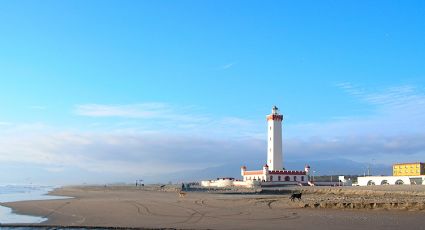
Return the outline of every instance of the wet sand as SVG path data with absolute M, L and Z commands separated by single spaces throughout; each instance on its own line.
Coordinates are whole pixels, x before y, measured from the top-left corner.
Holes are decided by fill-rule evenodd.
M 73 196 L 73 199 L 15 202 L 2 204 L 14 209 L 17 213 L 47 217 L 48 221 L 41 223 L 41 225 L 54 226 L 84 226 L 152 228 L 202 229 L 331 229 L 352 229 L 373 228 L 373 230 L 410 228 L 415 229 L 425 229 L 424 211 L 416 210 L 417 211 L 375 209 L 363 209 L 305 208 L 303 204 L 331 197 L 325 190 L 305 188 L 302 201 L 289 201 L 290 191 L 282 192 L 283 194 L 236 194 L 232 192 L 225 193 L 203 192 L 188 192 L 185 197 L 179 197 L 178 193 L 169 188 L 164 191 L 154 188 L 147 188 L 143 190 L 133 187 L 67 187 L 53 191 L 54 195 Z M 339 195 L 331 188 L 331 194 L 337 197 L 343 195 Z M 414 196 L 421 198 L 421 196 L 414 192 Z M 299 187 L 293 190 L 300 191 Z

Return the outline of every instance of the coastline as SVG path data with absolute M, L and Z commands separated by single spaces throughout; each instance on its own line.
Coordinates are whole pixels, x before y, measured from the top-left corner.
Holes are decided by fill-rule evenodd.
M 18 202 L 42 200 L 63 199 L 68 199 L 72 197 L 67 197 L 52 195 L 48 194 L 56 188 L 58 187 L 51 186 L 23 185 L 22 185 L 3 185 L 0 196 L 0 226 L 10 224 L 23 224 L 42 223 L 48 220 L 46 217 L 37 215 L 27 214 L 23 214 L 19 213 L 14 209 L 8 206 L 7 204 L 13 202 Z
M 424 225 L 423 211 L 410 209 L 372 208 L 368 207 L 352 209 L 337 206 L 331 207 L 324 205 L 312 208 L 304 207 L 305 203 L 323 201 L 329 201 L 336 203 L 336 198 L 340 198 L 342 203 L 347 201 L 341 198 L 347 199 L 366 194 L 377 199 L 390 199 L 393 194 L 395 199 L 408 196 L 414 199 L 423 199 L 422 191 L 398 191 L 399 188 L 382 191 L 383 188 L 333 188 L 292 187 L 280 192 L 280 194 L 267 193 L 259 194 L 242 192 L 237 190 L 229 192 L 212 191 L 208 192 L 187 192 L 185 197 L 179 197 L 175 187 L 161 189 L 157 186 L 148 186 L 143 189 L 132 186 L 75 186 L 59 188 L 54 190 L 48 194 L 75 197 L 71 199 L 28 201 L 13 202 L 4 204 L 12 208 L 17 213 L 47 217 L 48 221 L 28 226 L 43 226 L 82 227 L 112 229 L 124 228 L 147 229 L 247 229 L 274 229 L 285 224 L 288 228 L 315 229 L 340 229 L 342 224 L 347 229 L 358 229 L 359 225 L 365 227 L 372 227 L 376 229 L 389 229 L 388 226 L 393 226 L 393 229 L 409 226 L 413 228 Z M 292 192 L 303 190 L 303 200 L 292 202 L 288 199 Z M 357 224 L 346 226 L 349 222 Z

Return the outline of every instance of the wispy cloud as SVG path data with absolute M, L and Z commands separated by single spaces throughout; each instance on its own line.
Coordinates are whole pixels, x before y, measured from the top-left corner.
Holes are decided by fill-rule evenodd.
M 236 63 L 232 62 L 234 63 L 230 63 L 220 66 L 220 69 L 224 70 L 232 68 L 235 64 L 236 66 Z
M 425 121 L 425 93 L 420 89 L 410 86 L 401 86 L 370 90 L 354 86 L 348 83 L 338 85 L 349 94 L 356 98 L 361 102 L 372 107 L 372 111 L 369 115 L 355 116 L 348 116 L 324 122 L 303 123 L 289 126 L 290 131 L 288 135 L 291 135 L 306 138 L 313 136 L 327 137 L 332 138 L 336 136 L 353 136 L 364 135 L 391 136 L 404 135 L 418 133 L 424 133 Z
M 37 105 L 32 105 L 27 107 L 30 109 L 35 110 L 43 110 L 47 108 L 45 106 Z
M 400 86 L 369 90 L 348 83 L 344 83 L 337 86 L 361 102 L 373 107 L 372 111 L 369 115 L 341 117 L 324 122 L 318 122 L 291 124 L 284 128 L 287 139 L 285 151 L 290 154 L 312 158 L 319 157 L 325 158 L 330 157 L 339 157 L 343 156 L 348 159 L 369 161 L 374 158 L 379 160 L 383 163 L 389 164 L 399 161 L 417 161 L 425 158 L 425 145 L 421 142 L 425 137 L 425 115 L 425 108 L 424 104 L 425 94 L 422 90 L 411 86 Z
M 242 133 L 245 135 L 256 135 L 260 130 L 257 128 L 263 126 L 247 119 L 235 117 L 213 117 L 204 112 L 199 112 L 198 108 L 191 106 L 173 106 L 163 103 L 137 103 L 139 104 L 115 105 L 93 104 L 84 104 L 75 106 L 74 113 L 80 116 L 86 116 L 96 118 L 105 118 L 109 117 L 122 119 L 117 123 L 116 129 L 142 131 L 151 131 L 160 132 L 164 131 L 177 133 L 189 133 L 196 135 L 203 133 L 207 130 L 209 136 L 215 135 L 236 136 Z
M 12 124 L 13 123 L 9 122 L 0 121 L 0 126 L 11 126 Z
M 415 109 L 421 109 L 416 106 L 425 106 L 425 95 L 422 90 L 419 89 L 410 85 L 406 85 L 391 87 L 375 90 L 372 92 L 369 90 L 361 88 L 349 83 L 342 83 L 337 85 L 351 95 L 357 98 L 373 105 L 380 106 L 384 106 L 393 109 L 412 108 L 411 105 Z
M 113 174 L 125 175 L 124 178 L 159 175 L 186 170 L 202 169 L 227 163 L 242 164 L 246 161 L 263 162 L 266 157 L 266 130 L 264 130 L 264 120 L 251 120 L 238 117 L 215 117 L 190 106 L 172 106 L 165 103 L 141 103 L 122 105 L 84 104 L 74 107 L 74 113 L 80 116 L 92 117 L 95 123 L 96 131 L 61 129 L 50 127 L 42 123 L 26 124 L 12 124 L 6 122 L 0 131 L 0 162 L 11 162 L 41 165 L 45 170 L 54 171 L 59 173 L 73 168 L 98 175 Z M 285 123 L 284 128 L 284 160 L 299 159 L 311 160 L 318 159 L 331 159 L 337 157 L 360 161 L 369 161 L 373 159 L 381 163 L 390 164 L 396 161 L 422 160 L 425 156 L 425 146 L 423 142 L 425 135 L 425 108 L 424 104 L 425 94 L 414 87 L 404 86 L 373 90 L 362 89 L 347 83 L 338 86 L 360 101 L 374 107 L 372 114 L 361 116 L 347 116 L 329 121 L 298 124 Z M 117 118 L 117 123 L 98 120 L 108 117 Z M 107 130 L 97 129 L 105 125 L 109 126 Z
M 140 118 L 148 119 L 165 116 L 172 113 L 172 109 L 168 105 L 161 103 L 144 103 L 140 104 L 120 105 L 89 104 L 76 105 L 74 112 L 78 115 L 94 117 L 116 117 L 135 118 Z
M 137 175 L 150 175 L 176 172 L 182 170 L 199 169 L 222 164 L 227 161 L 253 157 L 253 153 L 264 148 L 262 142 L 250 140 L 238 140 L 216 139 L 186 135 L 178 135 L 163 133 L 151 134 L 117 134 L 95 133 L 50 132 L 42 133 L 3 137 L 0 141 L 0 162 L 23 162 L 44 165 L 46 169 L 58 171 L 68 167 L 76 167 L 86 171 L 116 173 L 127 173 L 131 177 Z
M 331 138 L 312 137 L 306 140 L 298 139 L 287 139 L 285 145 L 286 151 L 290 153 L 292 158 L 324 159 L 343 158 L 359 161 L 369 161 L 374 159 L 378 162 L 389 164 L 394 163 L 395 160 L 400 161 L 421 161 L 425 155 L 425 142 L 422 141 L 425 137 L 425 133 L 421 134 L 397 135 L 388 136 L 376 135 L 370 132 L 370 135 L 342 136 Z

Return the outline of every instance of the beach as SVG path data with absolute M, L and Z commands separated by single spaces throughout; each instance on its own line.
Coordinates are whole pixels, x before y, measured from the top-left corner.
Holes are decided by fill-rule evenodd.
M 418 203 L 423 203 L 424 192 L 421 186 L 414 190 L 409 190 L 409 186 L 402 186 L 376 189 L 366 188 L 322 188 L 298 187 L 282 190 L 278 194 L 268 191 L 261 192 L 246 190 L 236 190 L 188 192 L 182 197 L 178 193 L 176 187 L 161 188 L 157 186 L 138 188 L 131 186 L 76 186 L 56 189 L 49 194 L 73 197 L 72 199 L 65 199 L 11 202 L 1 204 L 13 209 L 16 213 L 43 217 L 49 219 L 44 222 L 31 225 L 38 226 L 126 227 L 136 228 L 205 229 L 358 229 L 363 228 L 386 229 L 398 229 L 403 228 L 424 229 L 425 220 L 423 219 L 424 211 L 417 208 L 409 208 L 399 205 L 395 208 L 380 206 L 346 207 L 336 205 L 332 206 L 320 205 L 321 201 L 334 204 L 348 202 L 350 195 L 353 199 L 363 196 L 365 202 L 369 202 L 368 197 L 375 197 L 373 201 L 379 203 L 392 202 L 393 198 L 402 197 L 406 198 L 402 202 L 412 203 L 414 199 Z M 303 192 L 302 200 L 290 201 L 291 192 Z M 319 203 L 318 206 L 306 206 L 306 204 Z M 386 195 L 377 196 L 373 193 L 382 194 L 384 191 Z

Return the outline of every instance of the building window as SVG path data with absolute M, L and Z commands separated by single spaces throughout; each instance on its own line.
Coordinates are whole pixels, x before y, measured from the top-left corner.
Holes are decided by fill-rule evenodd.
M 301 176 L 301 181 L 304 181 L 304 176 Z
M 273 176 L 270 176 L 270 181 L 273 181 Z
M 281 176 L 278 176 L 278 181 L 281 181 Z
M 296 176 L 293 177 L 295 182 L 296 180 L 297 182 L 297 177 Z
M 290 177 L 289 176 L 285 176 L 285 181 L 290 181 Z

